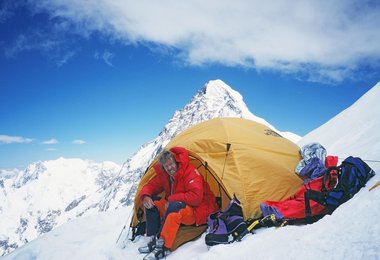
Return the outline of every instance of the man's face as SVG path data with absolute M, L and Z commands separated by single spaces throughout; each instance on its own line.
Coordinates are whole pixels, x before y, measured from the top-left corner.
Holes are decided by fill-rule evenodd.
M 177 170 L 177 165 L 174 159 L 171 158 L 164 162 L 163 167 L 168 174 L 171 175 L 173 175 L 177 172 L 178 168 Z

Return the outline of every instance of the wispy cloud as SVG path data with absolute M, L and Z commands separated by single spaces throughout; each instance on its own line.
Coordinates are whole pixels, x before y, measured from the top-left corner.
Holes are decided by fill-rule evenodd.
M 57 56 L 56 58 L 56 62 L 57 66 L 61 66 L 65 64 L 74 57 L 76 53 L 73 51 L 68 51 L 62 54 Z
M 59 143 L 57 139 L 53 138 L 52 139 L 46 140 L 41 142 L 41 144 L 47 145 L 58 144 Z
M 2 0 L 0 7 L 0 23 L 4 23 L 14 15 L 15 9 L 16 9 L 23 4 L 22 1 L 4 0 Z
M 327 1 L 294 1 L 290 0 L 266 1 L 238 0 L 237 1 L 215 0 L 204 1 L 200 0 L 184 1 L 166 0 L 158 1 L 110 0 L 88 1 L 66 0 L 47 0 L 43 1 L 33 1 L 34 9 L 49 13 L 51 17 L 63 24 L 62 19 L 69 28 L 75 28 L 75 32 L 86 37 L 95 32 L 105 36 L 113 42 L 117 40 L 129 44 L 142 44 L 156 48 L 160 46 L 173 49 L 172 54 L 185 63 L 194 66 L 199 66 L 212 63 L 249 68 L 277 70 L 287 73 L 301 73 L 316 79 L 329 79 L 338 81 L 358 69 L 359 65 L 379 66 L 380 48 L 380 8 L 376 1 L 367 0 Z M 112 57 L 110 52 L 101 58 L 110 66 Z
M 13 143 L 29 143 L 33 141 L 33 139 L 29 138 L 22 137 L 18 136 L 0 135 L 0 143 L 10 144 Z
M 22 34 L 20 34 L 15 40 L 12 44 L 11 46 L 7 47 L 4 48 L 4 53 L 6 57 L 10 58 L 14 58 L 14 57 L 16 54 L 25 50 L 29 50 L 32 49 L 32 48 L 28 42 L 26 36 Z
M 73 140 L 72 143 L 75 144 L 82 145 L 87 143 L 83 140 L 77 139 L 78 140 Z
M 64 65 L 76 55 L 77 51 L 76 47 L 71 44 L 65 36 L 68 29 L 66 26 L 59 26 L 46 28 L 47 24 L 45 27 L 31 27 L 20 33 L 13 39 L 9 39 L 2 44 L 2 47 L 5 57 L 12 59 L 24 52 L 33 51 L 40 51 L 52 62 L 59 66 Z
M 109 66 L 113 67 L 112 59 L 116 56 L 114 54 L 106 50 L 107 51 L 104 51 L 102 55 L 99 52 L 95 52 L 94 57 L 94 58 L 98 60 L 102 60 Z

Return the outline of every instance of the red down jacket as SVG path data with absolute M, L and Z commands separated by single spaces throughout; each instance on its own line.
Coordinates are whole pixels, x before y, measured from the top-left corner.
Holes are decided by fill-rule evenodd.
M 203 178 L 193 165 L 189 163 L 188 151 L 184 148 L 180 147 L 174 147 L 170 149 L 179 165 L 178 170 L 174 175 L 173 191 L 170 196 L 170 183 L 169 176 L 166 172 L 162 170 L 158 163 L 153 166 L 156 173 L 156 176 L 151 179 L 141 190 L 139 196 L 141 201 L 145 195 L 150 196 L 158 194 L 165 190 L 165 199 L 169 201 L 174 201 L 183 202 L 192 207 L 193 207 L 196 221 L 196 225 L 206 224 L 208 215 L 218 210 L 216 203 L 215 195 L 212 192 L 207 182 L 205 182 Z

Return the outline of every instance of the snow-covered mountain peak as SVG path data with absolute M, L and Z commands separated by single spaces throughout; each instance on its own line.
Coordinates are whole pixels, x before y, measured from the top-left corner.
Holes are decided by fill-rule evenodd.
M 211 80 L 207 83 L 204 86 L 193 98 L 190 103 L 185 107 L 194 107 L 198 108 L 199 106 L 204 105 L 206 110 L 208 109 L 213 112 L 219 111 L 219 117 L 230 117 L 240 117 L 254 120 L 257 119 L 264 121 L 264 120 L 254 116 L 248 109 L 245 103 L 241 94 L 233 89 L 228 85 L 221 80 L 217 79 L 218 80 Z
M 44 165 L 41 161 L 38 161 L 38 162 L 30 164 L 25 170 L 24 172 L 20 172 L 15 179 L 13 185 L 14 188 L 19 188 L 28 183 L 36 179 L 38 179 L 40 173 L 45 171 L 46 169 L 46 167 Z
M 201 91 L 206 98 L 211 99 L 218 99 L 226 97 L 229 97 L 237 102 L 242 102 L 243 98 L 240 93 L 234 90 L 220 79 L 216 79 L 218 80 L 210 80 L 204 87 Z

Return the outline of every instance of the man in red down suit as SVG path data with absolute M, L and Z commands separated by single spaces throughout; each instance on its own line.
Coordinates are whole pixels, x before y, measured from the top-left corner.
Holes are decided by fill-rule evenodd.
M 147 246 L 138 248 L 140 253 L 148 253 L 143 259 L 159 259 L 164 257 L 167 249 L 171 248 L 175 239 L 178 230 L 181 224 L 188 225 L 201 225 L 206 223 L 208 215 L 218 209 L 215 197 L 210 188 L 198 171 L 189 161 L 188 151 L 184 148 L 180 147 L 174 147 L 169 150 L 163 151 L 160 155 L 158 161 L 153 167 L 156 174 L 140 191 L 139 196 L 144 206 L 146 215 L 147 226 L 146 230 L 147 236 L 151 236 L 151 239 Z M 156 195 L 165 190 L 165 198 L 161 198 Z

